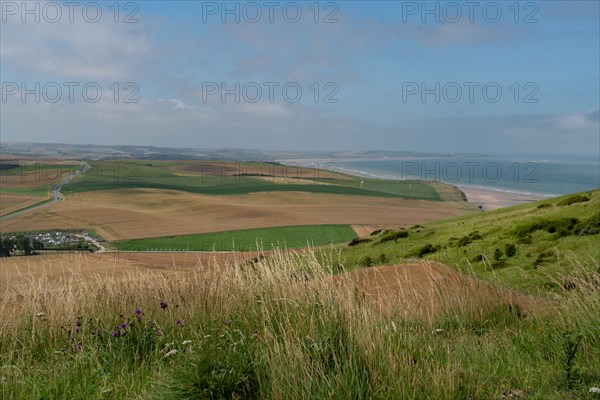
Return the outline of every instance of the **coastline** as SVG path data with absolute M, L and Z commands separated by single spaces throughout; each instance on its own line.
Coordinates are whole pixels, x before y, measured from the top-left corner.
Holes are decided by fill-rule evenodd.
M 484 210 L 489 211 L 497 209 L 526 203 L 534 201 L 541 200 L 553 197 L 549 195 L 545 196 L 540 194 L 524 193 L 511 192 L 481 187 L 459 185 L 455 185 L 465 194 L 468 202 L 482 207 Z
M 507 189 L 500 189 L 470 185 L 463 185 L 459 184 L 442 182 L 456 187 L 463 192 L 468 202 L 482 207 L 483 210 L 489 211 L 497 209 L 555 197 L 560 195 L 510 191 Z M 337 168 L 339 172 L 358 177 L 378 179 L 402 179 L 401 177 L 390 175 L 380 175 L 354 169 L 343 168 L 338 165 Z M 341 160 L 305 159 L 296 159 L 292 160 L 276 160 L 276 162 L 286 163 L 295 163 L 300 166 L 313 167 L 315 163 L 321 163 L 325 164 Z

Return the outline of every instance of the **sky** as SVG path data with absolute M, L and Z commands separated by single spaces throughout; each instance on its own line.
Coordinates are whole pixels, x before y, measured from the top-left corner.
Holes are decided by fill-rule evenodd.
M 233 147 L 272 150 L 378 150 L 536 154 L 600 155 L 600 1 L 442 1 L 233 2 L 187 1 L 90 2 L 0 1 L 0 78 L 1 84 L 0 141 L 16 141 L 112 145 L 121 144 L 213 148 Z

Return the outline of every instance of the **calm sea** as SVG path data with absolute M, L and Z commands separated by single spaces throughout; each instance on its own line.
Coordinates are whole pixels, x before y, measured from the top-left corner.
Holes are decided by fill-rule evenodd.
M 334 160 L 327 168 L 337 168 L 342 172 L 388 179 L 416 179 L 441 181 L 455 185 L 470 186 L 510 192 L 547 195 L 560 195 L 592 190 L 600 187 L 600 160 L 596 157 L 572 159 L 564 158 L 543 159 L 539 157 L 535 158 L 484 157 L 455 156 L 449 157 L 406 158 L 400 159 Z M 311 165 L 311 162 L 304 161 L 302 165 Z M 318 162 L 312 161 L 314 167 Z M 321 166 L 325 162 L 320 160 Z

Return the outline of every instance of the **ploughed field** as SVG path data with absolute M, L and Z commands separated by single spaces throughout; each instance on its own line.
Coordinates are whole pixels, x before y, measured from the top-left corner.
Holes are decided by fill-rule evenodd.
M 240 244 L 255 244 L 259 242 L 268 250 L 273 244 L 316 245 L 349 241 L 353 235 L 350 226 L 357 226 L 361 234 L 365 227 L 401 227 L 464 214 L 475 208 L 462 201 L 459 190 L 450 186 L 414 181 L 391 181 L 359 178 L 337 172 L 329 165 L 314 169 L 272 163 L 203 161 L 103 161 L 89 162 L 91 168 L 63 187 L 64 201 L 4 220 L 0 229 L 2 233 L 62 229 L 91 229 L 107 241 L 127 241 L 123 248 L 142 250 L 151 249 L 204 250 L 210 249 L 235 250 L 236 236 Z M 213 241 L 217 246 L 208 246 L 208 241 Z M 213 232 L 216 236 L 201 236 Z

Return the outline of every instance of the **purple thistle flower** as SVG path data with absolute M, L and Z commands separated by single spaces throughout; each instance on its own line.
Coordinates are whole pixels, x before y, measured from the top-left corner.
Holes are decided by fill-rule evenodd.
M 120 332 L 118 331 L 113 331 L 115 332 L 111 332 L 111 336 L 114 337 L 118 337 L 120 336 Z
M 77 327 L 81 327 L 81 322 L 80 320 L 76 320 L 75 325 Z
M 183 325 L 183 321 L 179 319 L 175 320 L 175 325 L 177 326 L 181 326 Z
M 160 304 L 160 308 L 163 309 L 163 310 L 167 308 L 168 306 L 167 302 L 163 301 L 161 301 Z
M 80 341 L 76 346 L 77 350 L 82 350 L 82 344 Z
M 75 329 L 75 332 L 80 332 L 81 329 L 78 325 Z
M 128 325 L 126 324 L 128 323 L 121 323 L 118 328 L 121 330 L 122 330 L 126 329 Z
M 163 333 L 160 329 L 156 331 L 156 335 L 159 336 L 163 336 Z
M 137 308 L 139 309 L 136 309 L 134 313 L 138 316 L 142 314 L 142 313 L 141 309 Z

